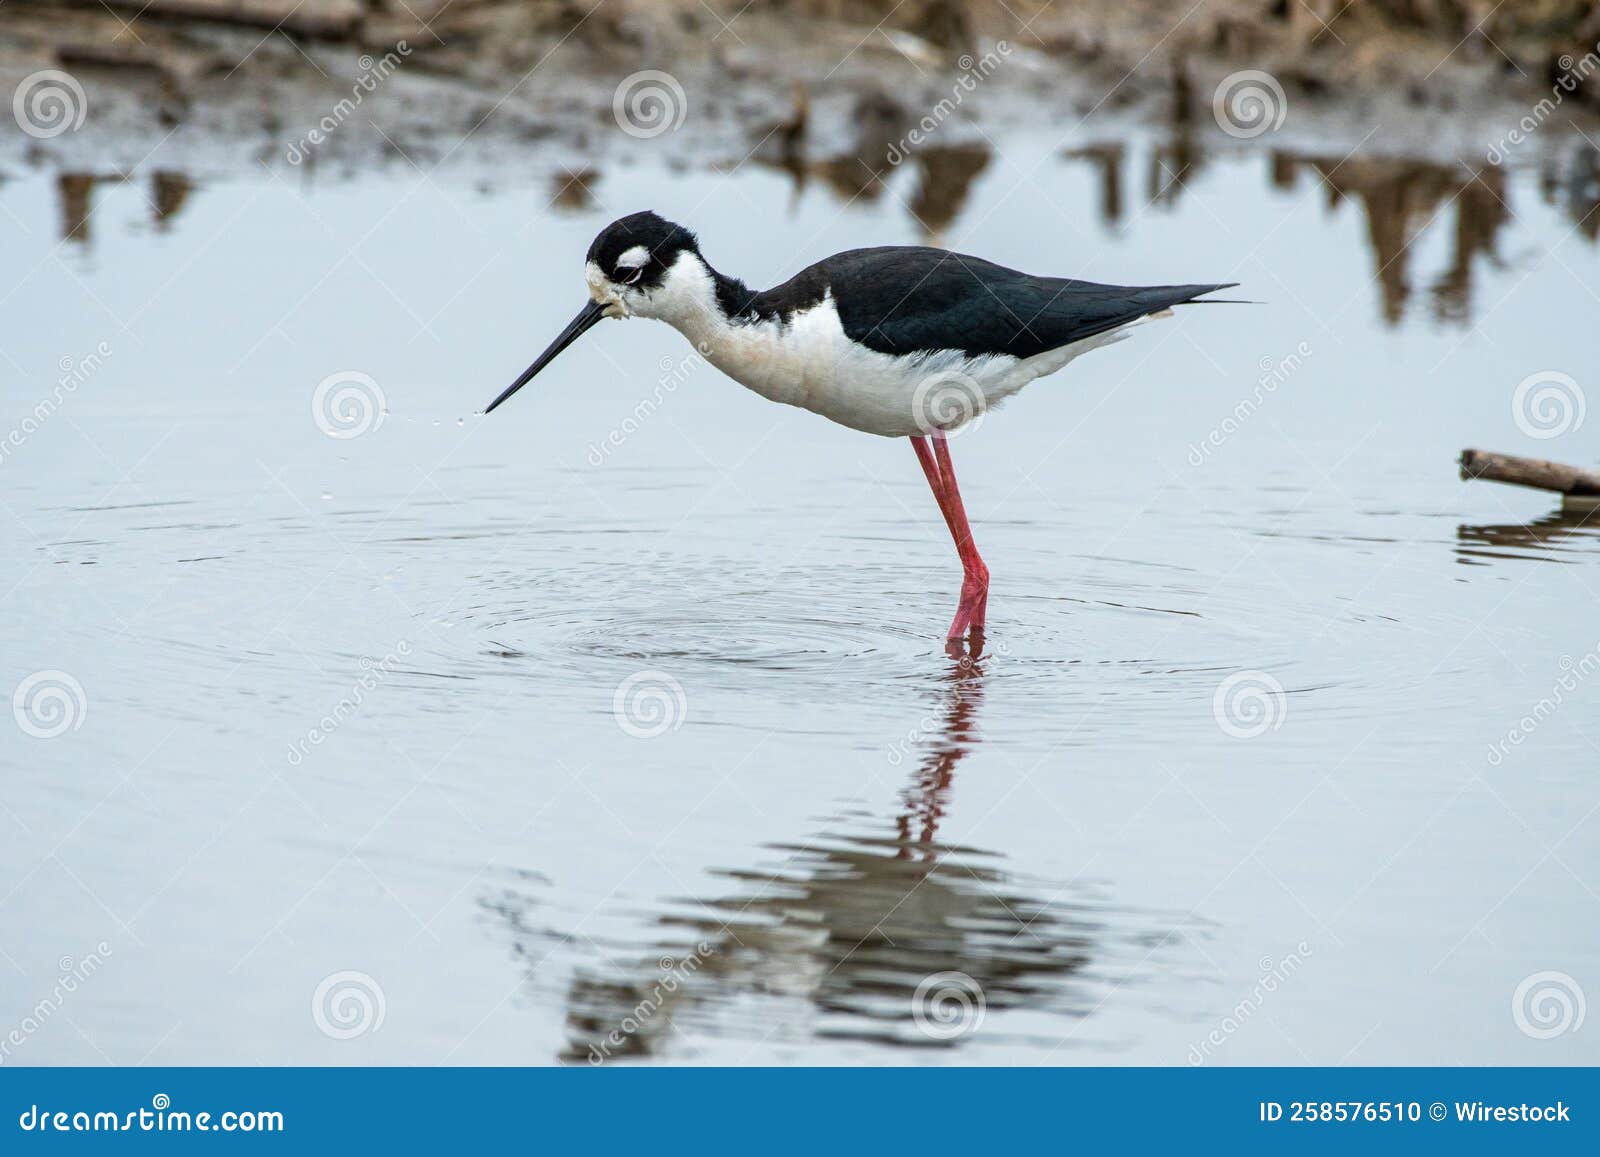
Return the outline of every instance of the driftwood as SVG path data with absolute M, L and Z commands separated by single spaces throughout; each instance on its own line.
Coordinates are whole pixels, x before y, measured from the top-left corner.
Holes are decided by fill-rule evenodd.
M 1546 460 L 1519 457 L 1474 449 L 1465 449 L 1460 456 L 1460 475 L 1462 479 L 1478 478 L 1556 492 L 1570 497 L 1591 499 L 1600 498 L 1600 471 L 1571 466 Z

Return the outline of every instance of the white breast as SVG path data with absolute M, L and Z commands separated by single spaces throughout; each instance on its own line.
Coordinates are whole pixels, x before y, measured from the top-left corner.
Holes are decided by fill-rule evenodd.
M 741 384 L 772 401 L 802 407 L 851 428 L 890 437 L 926 434 L 935 429 L 954 429 L 1011 396 L 1036 377 L 1055 372 L 1084 351 L 1119 339 L 1121 330 L 1025 359 L 1002 355 L 970 358 L 957 351 L 901 356 L 878 353 L 848 339 L 831 297 L 787 320 L 729 321 L 717 307 L 711 279 L 698 260 L 679 260 L 643 314 L 667 320 L 687 336 L 710 362 Z
M 880 353 L 851 341 L 845 334 L 835 304 L 828 298 L 816 307 L 796 314 L 786 326 L 777 320 L 707 327 L 699 346 L 713 364 L 746 387 L 771 400 L 805 408 L 848 427 L 892 438 L 953 429 L 1000 404 L 1035 378 L 1055 372 L 1082 353 L 1125 337 L 1122 329 L 1026 359 L 1002 355 L 971 358 L 956 350 L 901 357 Z

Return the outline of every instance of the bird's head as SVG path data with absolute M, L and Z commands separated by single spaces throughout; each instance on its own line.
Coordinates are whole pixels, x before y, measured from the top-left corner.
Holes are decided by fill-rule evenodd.
M 534 377 L 561 352 L 602 318 L 653 317 L 673 321 L 687 309 L 704 308 L 706 271 L 694 233 L 648 210 L 618 219 L 599 232 L 587 252 L 585 274 L 590 301 L 527 370 L 486 408 L 491 412 Z M 695 259 L 684 263 L 685 255 Z

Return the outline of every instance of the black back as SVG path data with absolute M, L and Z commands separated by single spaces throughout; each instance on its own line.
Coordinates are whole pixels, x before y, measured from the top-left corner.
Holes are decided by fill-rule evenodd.
M 759 294 L 730 279 L 719 279 L 719 299 L 733 320 L 786 317 L 820 302 L 830 291 L 847 336 L 875 351 L 898 355 L 956 349 L 970 356 L 1001 353 L 1024 359 L 1110 330 L 1139 318 L 1236 283 L 1127 287 L 1028 275 L 978 258 L 925 247 L 879 247 L 842 252 L 810 267 L 782 285 Z
M 969 356 L 1001 353 L 1024 359 L 1101 333 L 1236 283 L 1128 287 L 1029 275 L 974 257 L 926 247 L 871 247 L 843 252 L 812 265 L 778 287 L 760 292 L 711 269 L 721 310 L 734 321 L 785 320 L 832 295 L 847 337 L 875 351 L 895 355 L 958 349 Z M 613 280 L 648 290 L 658 285 L 682 252 L 701 253 L 694 233 L 647 210 L 621 218 L 599 232 L 587 254 Z M 641 270 L 617 269 L 616 258 L 638 244 L 647 247 L 651 257 Z

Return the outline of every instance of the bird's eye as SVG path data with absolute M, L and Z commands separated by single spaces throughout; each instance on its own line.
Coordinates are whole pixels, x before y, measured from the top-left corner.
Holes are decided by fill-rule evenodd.
M 617 270 L 618 276 L 616 280 L 621 284 L 630 285 L 637 283 L 642 277 L 644 271 L 643 266 L 630 271 L 622 269 Z

